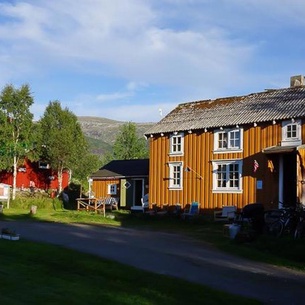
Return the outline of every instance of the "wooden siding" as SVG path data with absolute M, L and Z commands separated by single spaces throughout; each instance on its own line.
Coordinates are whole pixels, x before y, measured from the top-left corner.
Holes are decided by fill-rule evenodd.
M 115 197 L 119 197 L 120 191 L 119 193 L 120 185 L 120 180 L 118 179 L 109 179 L 105 180 L 99 179 L 94 179 L 92 183 L 92 190 L 94 194 L 95 197 L 98 198 L 110 196 Z M 117 193 L 112 195 L 109 195 L 108 192 L 108 185 L 110 184 L 116 184 L 117 186 Z
M 50 169 L 42 169 L 38 167 L 38 162 L 30 162 L 29 160 L 25 160 L 22 166 L 18 167 L 23 169 L 22 171 L 18 170 L 17 173 L 16 184 L 17 188 L 26 189 L 30 187 L 30 181 L 34 182 L 36 188 L 46 190 L 57 190 L 59 187 L 57 172 Z M 0 182 L 13 186 L 13 171 L 0 171 Z M 68 170 L 64 170 L 62 176 L 62 189 L 66 188 L 69 184 L 70 174 Z M 52 177 L 52 179 L 49 178 Z
M 178 203 L 184 206 L 195 200 L 199 202 L 202 209 L 213 209 L 222 207 L 224 205 L 236 205 L 239 209 L 250 203 L 261 202 L 272 207 L 277 204 L 278 198 L 278 158 L 275 154 L 272 158 L 261 151 L 268 147 L 277 145 L 281 142 L 282 132 L 281 121 L 275 124 L 269 123 L 262 123 L 255 127 L 252 125 L 241 126 L 243 129 L 243 148 L 242 152 L 234 153 L 214 153 L 214 134 L 212 130 L 189 133 L 184 133 L 184 154 L 180 156 L 173 156 L 169 154 L 169 142 L 170 134 L 160 135 L 155 135 L 149 138 L 150 146 L 150 181 L 149 186 L 150 200 L 150 204 L 156 204 L 159 206 L 166 204 L 172 205 Z M 242 160 L 242 193 L 213 193 L 212 160 L 237 159 Z M 183 168 L 189 167 L 195 171 L 183 172 L 183 188 L 180 190 L 169 190 L 168 185 L 169 171 L 168 162 L 179 161 L 183 163 Z M 258 171 L 254 172 L 253 168 L 254 160 L 258 160 L 259 165 Z M 262 189 L 257 189 L 257 181 L 262 181 Z M 305 139 L 305 128 L 302 124 L 302 138 Z M 203 177 L 202 180 L 196 173 Z
M 298 202 L 303 203 L 301 204 L 305 205 L 305 148 L 301 148 L 303 149 L 299 149 L 297 155 L 297 196 Z

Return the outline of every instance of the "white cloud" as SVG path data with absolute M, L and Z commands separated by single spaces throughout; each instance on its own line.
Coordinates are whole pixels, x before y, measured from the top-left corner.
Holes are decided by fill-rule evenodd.
M 123 99 L 131 96 L 131 93 L 127 92 L 123 93 L 115 92 L 117 93 L 105 94 L 101 94 L 97 96 L 97 100 L 103 102 L 115 101 Z
M 59 66 L 75 65 L 76 61 L 91 62 L 96 64 L 96 69 L 102 69 L 106 67 L 111 74 L 138 81 L 170 84 L 185 83 L 187 77 L 190 83 L 210 70 L 228 69 L 232 66 L 237 65 L 243 58 L 247 59 L 251 47 L 240 45 L 236 40 L 233 45 L 224 35 L 216 30 L 203 33 L 190 30 L 177 31 L 166 28 L 160 28 L 155 25 L 155 16 L 159 13 L 140 1 L 100 1 L 90 0 L 85 3 L 67 0 L 63 1 L 19 3 L 15 6 L 2 4 L 2 14 L 15 18 L 13 24 L 1 26 L 1 33 L 13 42 L 9 52 L 13 51 L 12 58 L 22 50 L 30 63 L 38 63 L 43 66 L 53 63 Z M 17 48 L 15 55 L 13 45 Z
M 269 86 L 270 76 L 277 77 L 276 82 L 281 83 L 280 74 L 287 70 L 274 71 L 274 67 L 279 68 L 283 62 L 291 66 L 289 72 L 297 66 L 297 59 L 286 61 L 273 55 L 278 49 L 273 46 L 272 36 L 278 38 L 284 36 L 282 29 L 287 24 L 295 29 L 304 29 L 305 7 L 302 0 L 247 0 L 166 0 L 162 1 L 122 0 L 88 0 L 84 1 L 66 0 L 57 1 L 39 0 L 14 1 L 0 2 L 0 85 L 10 82 L 34 82 L 36 91 L 49 86 L 55 89 L 51 92 L 73 111 L 95 115 L 119 117 L 150 118 L 150 113 L 156 113 L 156 120 L 159 114 L 160 102 L 173 106 L 175 102 L 216 97 L 236 88 L 240 90 L 247 84 L 255 88 L 265 80 Z M 73 74 L 95 77 L 101 83 L 108 78 L 120 80 L 119 85 L 107 87 L 90 92 L 91 89 L 81 88 L 75 81 L 74 91 L 67 97 L 68 88 L 63 99 L 60 95 L 65 89 L 64 83 L 59 87 L 57 83 L 66 82 L 73 83 Z M 59 79 L 59 75 L 66 73 L 71 79 Z M 152 92 L 151 90 L 165 90 L 163 95 Z M 39 106 L 34 106 L 37 112 L 43 109 Z M 43 100 L 55 99 L 50 95 Z M 289 44 L 283 43 L 283 50 Z

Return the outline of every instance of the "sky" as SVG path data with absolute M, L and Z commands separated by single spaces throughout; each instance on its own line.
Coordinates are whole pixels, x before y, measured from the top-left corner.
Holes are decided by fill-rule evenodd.
M 291 75 L 305 75 L 305 0 L 80 0 L 38 0 L 10 1 L 0 0 L 0 89 L 11 83 L 17 88 L 24 84 L 30 85 L 34 101 L 31 110 L 36 120 L 42 117 L 49 102 L 57 100 L 77 116 L 93 116 L 131 122 L 157 122 L 180 103 L 248 94 L 273 89 L 289 87 Z

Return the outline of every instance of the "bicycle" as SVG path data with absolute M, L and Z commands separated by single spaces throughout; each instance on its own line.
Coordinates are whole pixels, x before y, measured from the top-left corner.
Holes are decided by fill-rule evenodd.
M 267 233 L 279 238 L 280 237 L 285 233 L 292 234 L 294 234 L 298 221 L 299 213 L 297 209 L 293 206 L 284 206 L 283 208 L 275 210 L 266 211 L 265 214 L 265 219 L 266 229 Z
M 305 206 L 301 204 L 300 203 L 299 212 L 299 218 L 294 234 L 294 239 L 298 239 L 303 238 L 305 237 Z

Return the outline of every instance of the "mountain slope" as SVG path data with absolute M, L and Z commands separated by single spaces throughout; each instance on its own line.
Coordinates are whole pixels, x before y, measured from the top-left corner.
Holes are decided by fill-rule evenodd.
M 122 125 L 128 123 L 123 121 L 118 121 L 100 117 L 78 116 L 78 122 L 80 123 L 83 133 L 87 137 L 92 153 L 105 155 L 104 154 L 111 151 L 113 145 Z M 135 123 L 139 137 L 145 135 L 143 134 L 156 123 Z

